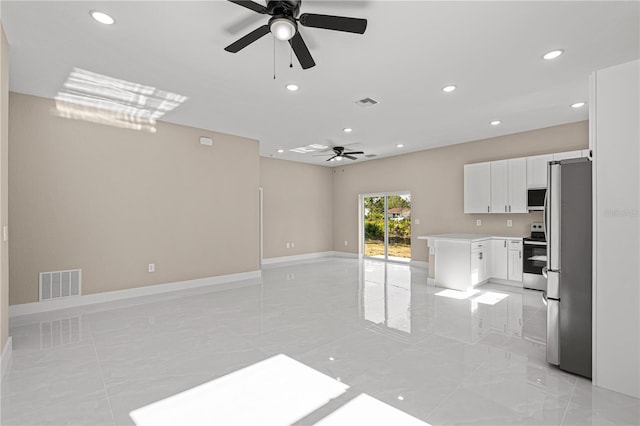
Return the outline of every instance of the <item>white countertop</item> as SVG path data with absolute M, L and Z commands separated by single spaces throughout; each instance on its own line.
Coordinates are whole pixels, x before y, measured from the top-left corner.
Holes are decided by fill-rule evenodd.
M 472 242 L 493 239 L 521 240 L 524 237 L 509 237 L 492 235 L 484 234 L 462 233 L 449 233 L 445 234 L 442 234 L 426 236 L 418 236 L 417 239 L 428 240 L 443 240 L 465 242 Z

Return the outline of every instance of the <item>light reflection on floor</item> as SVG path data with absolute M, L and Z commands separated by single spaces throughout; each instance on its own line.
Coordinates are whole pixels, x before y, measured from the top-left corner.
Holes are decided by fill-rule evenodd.
M 372 398 L 429 424 L 640 424 L 639 400 L 591 386 L 589 381 L 563 372 L 546 364 L 545 329 L 546 312 L 539 292 L 488 284 L 479 288 L 479 293 L 460 299 L 437 295 L 444 290 L 427 284 L 427 270 L 404 265 L 368 260 L 333 258 L 265 267 L 262 280 L 252 280 L 11 319 L 10 330 L 14 348 L 12 362 L 2 381 L 2 425 L 69 424 L 132 424 L 131 412 L 218 380 L 282 354 L 310 371 L 348 388 L 342 395 L 315 397 L 298 413 L 284 411 L 283 422 L 304 415 L 296 424 L 313 424 L 370 415 Z M 259 397 L 238 395 L 243 407 L 259 405 Z M 66 324 L 72 320 L 74 327 L 60 327 L 64 332 L 50 334 L 48 324 Z M 394 411 L 381 404 L 379 418 Z M 238 420 L 245 411 L 236 409 Z M 357 407 L 368 407 L 365 414 Z

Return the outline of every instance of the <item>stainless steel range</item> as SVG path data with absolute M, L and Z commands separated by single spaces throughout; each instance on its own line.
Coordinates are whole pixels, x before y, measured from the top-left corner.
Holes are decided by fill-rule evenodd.
M 544 230 L 544 224 L 540 222 L 531 223 L 531 236 L 523 238 L 523 285 L 525 288 L 543 291 L 547 290 L 547 281 L 542 272 L 542 269 L 547 266 L 547 243 Z

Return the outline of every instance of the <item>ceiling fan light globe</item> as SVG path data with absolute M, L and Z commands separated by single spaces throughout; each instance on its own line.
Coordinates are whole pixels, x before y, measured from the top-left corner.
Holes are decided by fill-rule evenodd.
M 295 34 L 296 30 L 295 26 L 289 19 L 285 18 L 278 18 L 271 21 L 270 26 L 270 30 L 273 35 L 278 39 L 283 41 L 287 41 L 291 39 Z
M 337 161 L 342 161 L 342 157 L 340 156 L 339 156 L 334 159 Z

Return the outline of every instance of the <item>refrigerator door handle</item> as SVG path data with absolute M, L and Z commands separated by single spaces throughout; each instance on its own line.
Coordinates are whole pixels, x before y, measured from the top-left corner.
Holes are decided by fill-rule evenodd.
M 547 267 L 543 267 L 542 270 L 542 274 L 545 279 L 548 279 L 548 269 Z M 546 300 L 546 297 L 545 298 Z
M 543 303 L 546 306 L 544 307 L 548 306 L 548 300 L 546 294 L 547 293 L 543 291 L 542 295 Z
M 560 238 L 561 216 L 561 164 L 557 162 L 550 162 L 548 168 L 548 182 L 549 186 L 547 194 L 547 216 L 546 220 L 548 249 L 547 250 L 547 264 L 548 270 L 555 271 L 561 271 L 560 247 L 562 243 Z

